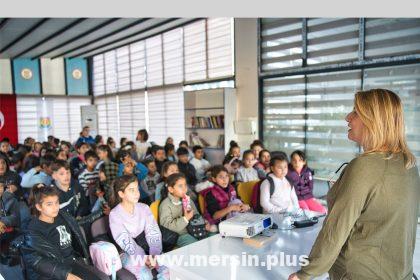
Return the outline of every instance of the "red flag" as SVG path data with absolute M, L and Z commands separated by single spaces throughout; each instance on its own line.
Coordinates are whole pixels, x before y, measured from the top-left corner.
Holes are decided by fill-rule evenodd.
M 17 118 L 16 95 L 0 95 L 0 140 L 7 136 L 10 140 L 10 143 L 14 145 L 18 144 L 18 133 Z

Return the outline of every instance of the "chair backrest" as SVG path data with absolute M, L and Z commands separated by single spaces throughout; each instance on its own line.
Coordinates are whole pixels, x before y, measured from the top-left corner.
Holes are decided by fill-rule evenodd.
M 237 187 L 238 193 L 243 203 L 250 205 L 252 196 L 253 188 L 259 181 L 251 181 L 249 182 L 240 182 Z
M 154 217 L 158 224 L 159 222 L 159 208 L 160 200 L 157 200 L 152 203 L 151 202 L 150 208 L 152 213 Z
M 94 221 L 91 226 L 91 230 L 92 238 L 94 238 L 98 236 L 103 234 L 107 234 L 109 230 L 109 220 L 108 216 L 104 216 Z
M 198 197 L 199 209 L 202 215 L 204 215 L 205 207 L 205 200 L 202 194 L 199 194 Z

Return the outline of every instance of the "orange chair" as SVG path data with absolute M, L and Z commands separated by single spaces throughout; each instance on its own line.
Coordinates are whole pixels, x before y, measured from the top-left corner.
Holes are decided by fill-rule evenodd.
M 253 191 L 254 186 L 260 181 L 251 181 L 249 182 L 240 182 L 237 187 L 239 197 L 240 197 L 243 203 L 250 205 Z
M 150 206 L 151 211 L 154 217 L 158 224 L 159 222 L 159 208 L 160 200 L 157 200 L 153 202 Z
M 203 195 L 199 194 L 198 197 L 199 209 L 202 215 L 204 215 L 205 207 L 205 197 L 204 199 Z

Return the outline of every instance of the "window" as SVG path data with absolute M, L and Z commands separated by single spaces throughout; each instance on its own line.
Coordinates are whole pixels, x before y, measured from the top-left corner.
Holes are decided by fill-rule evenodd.
M 118 103 L 118 96 L 113 95 L 107 96 L 99 97 L 95 99 L 95 105 L 97 105 L 98 119 L 98 134 L 102 135 L 105 139 L 108 137 L 112 137 L 116 141 L 118 141 L 120 137 L 119 130 L 119 126 Z
M 145 45 L 143 41 L 141 41 L 130 45 L 130 68 L 131 88 L 132 90 L 141 89 L 145 88 L 146 84 L 145 83 Z
M 202 20 L 188 25 L 184 27 L 184 43 L 185 77 L 185 81 L 205 80 L 207 76 L 206 73 L 206 21 Z
M 215 78 L 231 76 L 233 75 L 233 44 L 232 42 L 233 38 L 233 34 L 232 30 L 233 26 L 233 20 L 229 18 L 212 18 L 207 20 L 208 28 L 208 74 L 209 78 Z
M 182 29 L 180 28 L 172 31 L 167 32 L 163 34 L 164 62 L 164 76 L 165 84 L 174 84 L 183 82 L 183 60 L 182 37 Z
M 185 131 L 184 112 L 184 106 L 182 86 L 174 86 L 172 87 L 168 87 L 164 89 L 152 89 L 147 92 L 148 98 L 149 122 L 150 129 L 149 130 L 149 136 L 150 140 L 155 142 L 160 145 L 164 144 L 167 137 L 172 136 L 176 144 L 177 143 L 185 138 L 184 131 Z
M 273 19 L 265 18 L 261 20 L 261 56 L 262 70 L 264 71 L 287 68 L 300 67 L 302 64 L 302 19 L 295 18 L 285 19 Z
M 359 19 L 355 18 L 346 18 L 342 19 L 338 18 L 319 18 L 317 19 L 308 19 L 307 23 L 308 37 L 308 56 L 307 61 L 308 65 L 315 64 L 321 64 L 353 61 L 358 59 L 359 27 Z
M 381 88 L 385 88 L 393 91 L 399 95 L 404 107 L 406 133 L 408 146 L 415 155 L 419 164 L 420 162 L 420 124 L 418 120 L 420 119 L 420 64 L 411 65 L 392 67 L 388 67 L 373 69 L 369 69 L 365 71 L 364 80 L 364 89 Z
M 127 46 L 117 49 L 116 53 L 117 61 L 117 77 L 118 91 L 120 92 L 129 91 L 131 87 L 130 86 L 130 71 L 129 52 L 129 48 L 130 47 Z
M 371 58 L 420 53 L 420 19 L 412 19 L 408 18 L 402 19 L 395 18 L 393 19 L 366 19 L 366 57 Z
M 135 92 L 119 95 L 119 106 L 120 136 L 125 137 L 132 140 L 135 139 L 138 130 L 145 127 L 145 95 L 144 91 L 138 91 L 140 92 Z
M 117 67 L 116 52 L 114 49 L 113 51 L 106 52 L 104 56 L 105 72 L 105 88 L 106 94 L 114 93 L 117 92 L 118 87 L 117 72 Z
M 90 105 L 90 98 L 60 97 L 40 97 L 38 98 L 18 97 L 17 102 L 19 142 L 23 142 L 26 137 L 33 137 L 40 141 L 47 141 L 46 136 L 51 135 L 63 140 L 73 142 L 77 140 L 82 129 L 81 124 L 81 106 Z M 40 127 L 40 117 L 49 117 L 51 128 L 46 131 L 46 135 Z
M 104 55 L 98 55 L 93 58 L 93 92 L 95 96 L 97 96 L 105 94 L 105 84 L 104 59 Z
M 420 19 L 367 19 L 363 20 L 351 18 L 315 18 L 306 20 L 306 28 L 303 28 L 301 19 L 261 19 L 261 45 L 260 78 L 262 78 L 262 102 L 263 106 L 262 119 L 263 139 L 269 150 L 282 150 L 289 154 L 296 149 L 306 150 L 309 166 L 315 169 L 315 176 L 326 179 L 331 178 L 334 172 L 342 163 L 350 160 L 361 151 L 360 147 L 347 139 L 347 125 L 344 117 L 352 110 L 355 92 L 361 89 L 382 88 L 393 90 L 401 97 L 404 107 L 407 141 L 410 148 L 419 160 L 420 156 L 420 138 L 418 120 L 420 116 L 419 94 L 420 82 L 420 59 L 414 56 L 420 54 Z M 303 37 L 307 37 L 307 49 L 300 45 Z M 356 62 L 350 69 L 342 62 Z M 358 36 L 361 29 L 366 36 Z M 418 64 L 412 64 L 414 59 L 418 60 Z M 365 57 L 358 57 L 363 51 Z
M 162 37 L 163 36 L 159 35 L 146 40 L 146 57 L 147 87 L 159 86 L 163 85 L 163 73 L 162 50 Z

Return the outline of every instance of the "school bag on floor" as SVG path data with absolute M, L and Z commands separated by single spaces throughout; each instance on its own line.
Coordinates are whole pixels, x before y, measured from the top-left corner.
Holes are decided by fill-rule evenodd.
M 116 279 L 116 272 L 122 268 L 121 260 L 115 245 L 109 242 L 101 241 L 93 243 L 89 246 L 90 255 L 93 263 L 95 267 L 104 273 L 112 277 L 112 279 Z

